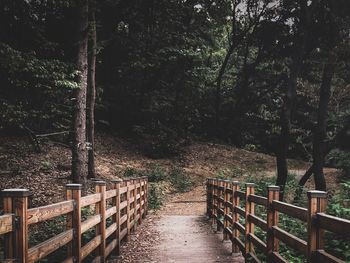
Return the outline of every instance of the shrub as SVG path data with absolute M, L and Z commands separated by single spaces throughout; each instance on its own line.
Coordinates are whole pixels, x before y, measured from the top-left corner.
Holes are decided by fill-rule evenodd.
M 167 177 L 166 171 L 158 164 L 149 164 L 146 169 L 146 171 L 142 172 L 142 175 L 148 177 L 149 182 L 159 182 L 165 180 Z
M 149 209 L 159 209 L 163 204 L 164 195 L 162 189 L 160 185 L 154 183 L 150 183 L 149 186 L 148 203 Z
M 136 169 L 131 167 L 127 167 L 124 172 L 124 175 L 122 176 L 126 177 L 130 177 L 137 176 L 139 173 Z
M 347 219 L 350 219 L 350 180 L 348 180 L 341 184 L 342 186 L 339 193 L 333 196 L 329 201 L 327 212 L 332 215 Z M 326 232 L 326 250 L 348 262 L 350 262 L 350 236 L 342 237 L 335 234 Z
M 184 170 L 178 167 L 174 166 L 171 170 L 170 173 L 169 178 L 170 176 L 170 182 L 175 189 L 180 192 L 186 192 L 190 190 L 193 185 L 193 182 L 190 177 L 186 174 Z

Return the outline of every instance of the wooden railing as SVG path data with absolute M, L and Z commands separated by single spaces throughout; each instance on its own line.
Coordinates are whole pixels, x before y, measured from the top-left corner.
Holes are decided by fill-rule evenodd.
M 326 214 L 326 192 L 318 191 L 310 191 L 307 193 L 308 199 L 308 208 L 303 208 L 279 201 L 279 186 L 268 186 L 268 196 L 266 197 L 255 195 L 254 190 L 254 184 L 249 183 L 245 184 L 245 191 L 241 191 L 239 182 L 217 179 L 207 179 L 207 212 L 209 217 L 212 218 L 212 223 L 216 225 L 218 230 L 223 230 L 224 240 L 231 240 L 233 253 L 237 253 L 241 252 L 247 261 L 260 262 L 257 251 L 266 255 L 267 262 L 289 262 L 279 254 L 279 241 L 281 241 L 289 247 L 301 253 L 307 258 L 307 262 L 323 263 L 324 262 L 345 262 L 327 253 L 324 249 L 324 231 L 326 230 L 347 237 L 350 235 L 350 220 L 343 219 Z M 307 224 L 307 240 L 300 239 L 284 230 L 279 226 L 279 212 L 294 218 L 298 219 Z M 265 220 L 255 213 L 255 204 L 265 208 L 267 215 Z M 266 233 L 266 243 L 259 239 L 256 235 L 255 227 L 259 227 L 262 231 Z M 241 201 L 245 203 L 244 207 L 239 206 Z M 239 237 L 243 236 L 244 241 Z
M 102 181 L 95 181 L 95 194 L 81 197 L 81 184 L 67 184 L 66 201 L 34 208 L 28 208 L 28 200 L 31 193 L 25 189 L 6 189 L 2 191 L 4 215 L 0 216 L 0 235 L 3 235 L 4 241 L 3 251 L 6 262 L 16 261 L 26 263 L 40 260 L 62 247 L 67 245 L 67 254 L 64 262 L 81 262 L 94 252 L 94 257 L 90 262 L 105 262 L 109 256 L 118 256 L 120 252 L 120 242 L 124 239 L 129 240 L 131 232 L 135 230 L 147 213 L 148 177 L 132 178 L 112 181 L 112 186 L 110 190 L 106 191 L 106 183 Z M 29 247 L 28 243 L 29 235 L 28 226 L 56 218 L 66 214 L 66 226 L 63 232 L 35 246 Z M 95 227 L 95 236 L 83 246 L 82 241 L 82 234 Z M 94 213 L 82 222 L 82 207 L 94 206 Z M 106 224 L 109 217 L 109 225 Z

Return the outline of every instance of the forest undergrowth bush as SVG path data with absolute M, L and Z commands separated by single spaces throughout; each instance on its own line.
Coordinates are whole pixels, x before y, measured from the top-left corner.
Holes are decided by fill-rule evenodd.
M 193 187 L 194 183 L 189 175 L 181 168 L 177 166 L 174 166 L 168 171 L 160 165 L 156 163 L 152 163 L 147 165 L 145 170 L 139 170 L 132 168 L 128 167 L 124 172 L 123 177 L 134 177 L 147 176 L 149 181 L 149 209 L 159 209 L 163 205 L 165 196 L 165 192 L 169 190 L 167 186 L 169 183 L 173 191 L 178 192 L 187 192 Z
M 181 192 L 185 192 L 189 191 L 192 187 L 193 186 L 193 182 L 189 175 L 184 171 L 184 169 L 174 166 L 171 170 L 169 175 L 170 181 L 170 182 L 176 191 Z
M 341 218 L 350 219 L 350 180 L 345 179 L 339 192 L 328 198 L 327 213 Z M 342 259 L 346 262 L 350 262 L 350 237 L 343 237 L 326 231 L 325 240 L 325 247 L 326 251 Z M 301 207 L 307 207 L 307 188 L 301 188 L 298 190 L 299 198 L 295 198 L 296 189 L 299 187 L 298 182 L 294 174 L 289 174 L 287 180 L 285 191 L 285 201 Z M 303 222 L 279 212 L 279 227 L 299 238 L 307 241 L 307 225 Z M 255 183 L 255 194 L 266 197 L 267 195 L 267 186 L 274 185 L 276 181 L 276 177 L 267 177 L 251 175 L 247 177 L 246 182 Z M 285 245 L 284 243 L 280 242 L 280 246 L 279 253 L 289 262 L 306 262 L 306 258 L 301 254 Z M 255 212 L 261 218 L 266 220 L 267 216 L 266 212 L 266 208 L 256 204 Z M 255 228 L 255 233 L 262 241 L 266 242 L 266 233 L 258 227 Z M 266 260 L 265 255 L 257 250 L 258 256 L 264 263 Z M 232 179 L 224 176 L 220 172 L 217 176 L 223 179 Z M 244 208 L 244 202 L 241 202 L 241 206 Z M 245 185 L 242 185 L 242 189 L 244 189 Z M 243 218 L 241 223 L 244 224 Z

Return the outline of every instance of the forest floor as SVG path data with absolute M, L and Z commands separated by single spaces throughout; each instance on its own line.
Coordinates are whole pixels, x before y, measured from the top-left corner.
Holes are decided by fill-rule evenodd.
M 150 164 L 156 164 L 166 169 L 176 166 L 183 168 L 197 186 L 202 185 L 206 178 L 215 176 L 219 174 L 234 174 L 238 180 L 244 181 L 249 176 L 269 177 L 274 176 L 276 169 L 275 158 L 269 155 L 245 150 L 225 145 L 203 142 L 197 142 L 182 148 L 180 154 L 174 158 L 153 159 L 146 156 L 139 151 L 132 142 L 100 132 L 96 139 L 96 169 L 98 178 L 108 180 L 118 177 L 122 177 L 126 169 L 143 169 Z M 60 144 L 47 142 L 41 144 L 41 153 L 35 153 L 27 137 L 1 136 L 0 141 L 0 189 L 9 188 L 26 188 L 33 192 L 33 206 L 42 205 L 64 200 L 65 186 L 69 181 L 71 157 L 69 148 Z M 300 177 L 310 165 L 301 161 L 289 160 L 289 166 L 292 172 Z M 338 174 L 335 169 L 325 169 L 328 186 L 331 189 L 336 187 Z M 198 188 L 198 195 L 204 194 L 202 188 Z M 190 197 L 197 198 L 197 194 L 192 193 Z M 313 184 L 311 179 L 308 184 Z M 173 206 L 179 205 L 173 202 Z

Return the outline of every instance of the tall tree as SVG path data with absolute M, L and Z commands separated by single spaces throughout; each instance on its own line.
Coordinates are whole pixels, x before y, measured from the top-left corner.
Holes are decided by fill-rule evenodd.
M 290 58 L 291 60 L 289 67 L 289 73 L 285 83 L 285 91 L 280 119 L 281 130 L 278 146 L 276 153 L 277 175 L 276 185 L 280 186 L 281 190 L 280 200 L 282 200 L 284 196 L 284 188 L 287 180 L 288 172 L 287 156 L 290 143 L 291 126 L 292 114 L 295 102 L 297 91 L 297 81 L 300 75 L 306 51 L 306 47 L 310 32 L 309 32 L 312 14 L 317 1 L 312 2 L 310 6 L 304 1 L 297 1 L 297 7 L 299 11 L 295 18 L 296 24 L 292 26 L 295 28 L 293 43 L 292 53 Z M 292 10 L 290 6 L 288 8 L 288 12 Z
M 233 4 L 232 11 L 232 26 L 230 35 L 228 40 L 229 44 L 228 48 L 227 49 L 226 54 L 219 70 L 218 75 L 215 81 L 216 82 L 215 115 L 215 125 L 216 133 L 217 137 L 219 135 L 220 127 L 220 122 L 221 100 L 221 92 L 222 94 L 221 88 L 223 77 L 225 73 L 226 68 L 228 65 L 231 56 L 237 44 L 236 41 L 236 21 L 237 19 L 236 15 L 236 11 L 237 7 L 240 2 L 240 0 L 238 1 L 233 1 L 232 6 Z
M 88 108 L 89 112 L 88 117 L 87 137 L 90 144 L 88 155 L 88 178 L 95 178 L 95 162 L 94 158 L 95 150 L 95 143 L 94 139 L 95 135 L 95 126 L 94 117 L 96 94 L 96 83 L 95 79 L 96 73 L 96 54 L 97 44 L 96 21 L 95 15 L 96 9 L 96 3 L 94 0 L 90 0 L 89 15 L 90 19 L 89 24 L 90 24 L 89 53 L 89 62 L 88 85 Z
M 75 2 L 77 22 L 76 20 L 76 39 L 75 43 L 76 51 L 76 67 L 79 72 L 77 76 L 77 83 L 79 83 L 79 88 L 75 89 L 74 98 L 75 104 L 73 118 L 73 128 L 72 151 L 72 178 L 75 183 L 85 183 L 87 176 L 87 158 L 86 135 L 86 110 L 87 88 L 87 84 L 88 62 L 87 58 L 88 38 L 88 0 L 79 0 Z

